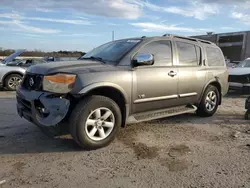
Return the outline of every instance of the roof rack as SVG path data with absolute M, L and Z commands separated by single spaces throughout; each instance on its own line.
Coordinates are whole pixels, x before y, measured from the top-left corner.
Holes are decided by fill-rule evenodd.
M 181 36 L 169 34 L 165 34 L 162 36 L 166 37 L 177 38 L 188 40 L 199 42 L 202 42 L 203 43 L 215 45 L 213 42 L 208 41 L 196 38 L 187 37 L 185 36 Z

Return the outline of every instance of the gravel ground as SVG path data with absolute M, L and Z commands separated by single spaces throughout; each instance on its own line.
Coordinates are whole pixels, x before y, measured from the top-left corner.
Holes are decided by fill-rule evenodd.
M 164 187 L 191 188 L 210 187 L 227 188 L 250 187 L 250 130 L 250 122 L 244 119 L 244 103 L 246 96 L 231 94 L 225 98 L 216 115 L 210 118 L 202 118 L 189 114 L 153 121 L 131 125 L 121 130 L 116 140 L 107 147 L 93 151 L 81 151 L 74 143 L 69 136 L 53 139 L 47 137 L 35 126 L 17 116 L 15 106 L 15 99 L 5 98 L 0 97 L 0 181 L 6 180 L 1 187 L 96 187 L 130 187 Z

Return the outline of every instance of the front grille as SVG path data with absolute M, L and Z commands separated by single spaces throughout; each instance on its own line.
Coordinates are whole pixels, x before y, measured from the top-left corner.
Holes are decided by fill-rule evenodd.
M 22 84 L 22 87 L 28 90 L 32 90 L 41 91 L 42 89 L 42 83 L 43 77 L 42 75 L 34 74 L 27 73 L 24 77 Z
M 250 81 L 249 75 L 229 75 L 229 79 L 228 80 L 229 82 L 244 83 L 249 83 Z

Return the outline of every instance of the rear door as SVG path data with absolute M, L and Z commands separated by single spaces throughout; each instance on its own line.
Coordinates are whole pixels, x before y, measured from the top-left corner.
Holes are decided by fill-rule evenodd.
M 133 113 L 154 110 L 175 106 L 178 97 L 177 92 L 178 78 L 177 69 L 173 65 L 173 57 L 172 42 L 169 40 L 156 40 L 148 43 L 139 49 L 138 53 L 147 54 L 153 54 L 154 58 L 154 65 L 139 66 L 134 68 L 133 85 Z
M 176 39 L 175 43 L 177 55 L 178 77 L 179 81 L 178 84 L 178 88 L 179 104 L 193 104 L 197 102 L 198 101 L 204 87 L 206 80 L 206 68 L 203 64 L 205 58 L 203 54 L 203 50 L 201 46 L 200 46 L 198 42 L 190 42 L 185 40 L 177 39 Z

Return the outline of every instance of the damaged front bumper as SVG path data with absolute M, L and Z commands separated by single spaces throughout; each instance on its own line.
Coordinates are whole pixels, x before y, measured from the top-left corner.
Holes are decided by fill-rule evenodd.
M 248 90 L 250 87 L 250 78 L 249 74 L 245 75 L 229 75 L 229 79 L 228 80 L 229 84 L 229 88 L 233 90 Z
M 70 101 L 67 99 L 61 96 L 57 96 L 54 94 L 46 92 L 33 91 L 29 91 L 19 87 L 17 91 L 16 97 L 17 99 L 17 111 L 20 117 L 22 117 L 35 124 L 40 127 L 49 127 L 58 125 L 66 116 L 69 110 L 70 105 Z

